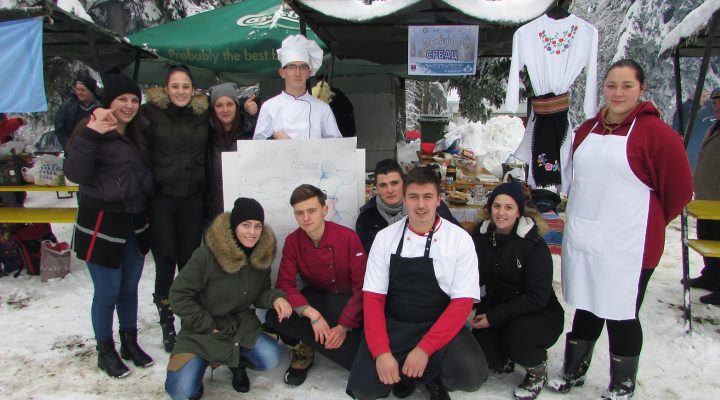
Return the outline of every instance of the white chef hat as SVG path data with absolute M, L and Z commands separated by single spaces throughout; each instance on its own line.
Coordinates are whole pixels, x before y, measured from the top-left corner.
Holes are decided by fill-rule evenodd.
M 281 48 L 277 50 L 278 56 L 282 67 L 290 63 L 299 61 L 307 63 L 311 70 L 311 77 L 316 73 L 322 64 L 323 55 L 323 51 L 315 41 L 308 39 L 301 35 L 293 35 L 284 39 L 282 43 Z

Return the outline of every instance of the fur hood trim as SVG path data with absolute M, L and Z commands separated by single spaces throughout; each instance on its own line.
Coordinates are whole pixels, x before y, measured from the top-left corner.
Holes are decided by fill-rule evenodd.
M 169 107 L 170 101 L 169 97 L 165 91 L 164 87 L 157 86 L 149 88 L 145 91 L 145 96 L 148 102 L 165 111 Z M 204 94 L 197 92 L 192 97 L 190 104 L 195 115 L 200 115 L 207 111 L 209 107 L 209 100 Z
M 537 228 L 538 236 L 542 237 L 548 230 L 548 225 L 541 213 L 530 207 L 525 207 L 525 216 L 520 218 L 517 226 L 516 233 L 519 237 L 526 238 L 534 226 Z M 483 208 L 478 214 L 478 219 L 481 221 L 478 230 L 480 234 L 487 234 L 491 222 L 490 213 L 487 208 Z
M 205 240 L 208 247 L 215 257 L 222 270 L 230 274 L 238 272 L 242 268 L 248 265 L 248 260 L 244 251 L 237 245 L 230 227 L 230 213 L 222 213 L 213 221 L 206 234 Z M 258 270 L 264 270 L 270 268 L 275 257 L 276 251 L 276 241 L 273 233 L 268 225 L 263 225 L 261 236 L 252 253 L 251 253 L 249 262 L 252 267 Z

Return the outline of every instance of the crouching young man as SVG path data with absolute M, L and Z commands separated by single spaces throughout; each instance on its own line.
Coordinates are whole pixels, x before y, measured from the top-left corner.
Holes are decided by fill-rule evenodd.
M 299 228 L 288 235 L 284 245 L 275 288 L 287 292 L 288 300 L 295 311 L 288 319 L 280 322 L 274 310 L 268 311 L 265 324 L 272 330 L 278 332 L 283 341 L 291 348 L 292 360 L 284 378 L 286 384 L 295 386 L 300 385 L 305 381 L 308 369 L 312 366 L 316 350 L 346 369 L 350 369 L 360 341 L 362 329 L 362 287 L 367 257 L 357 234 L 349 228 L 324 220 L 328 212 L 325 193 L 315 186 L 304 184 L 294 189 L 290 200 Z M 297 286 L 298 274 L 306 286 L 300 291 Z
M 488 376 L 487 363 L 482 351 L 469 330 L 463 327 L 476 299 L 480 299 L 478 263 L 472 240 L 467 232 L 437 215 L 436 211 L 440 201 L 440 183 L 431 169 L 422 167 L 414 169 L 404 177 L 403 200 L 408 216 L 378 232 L 369 255 L 363 289 L 364 299 L 365 339 L 361 343 L 351 370 L 347 392 L 356 398 L 362 400 L 386 397 L 392 388 L 396 396 L 409 396 L 417 382 L 425 383 L 431 399 L 449 399 L 448 390 L 476 391 Z

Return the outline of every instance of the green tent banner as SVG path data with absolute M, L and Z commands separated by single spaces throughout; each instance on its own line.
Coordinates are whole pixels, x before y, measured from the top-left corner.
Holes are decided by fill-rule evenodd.
M 131 43 L 172 61 L 196 67 L 217 71 L 258 74 L 275 74 L 279 67 L 276 50 L 287 36 L 300 34 L 298 14 L 278 0 L 246 0 L 244 1 L 212 10 L 136 33 L 128 37 Z M 314 40 L 327 52 L 327 47 L 317 36 L 308 29 L 307 34 L 308 38 Z

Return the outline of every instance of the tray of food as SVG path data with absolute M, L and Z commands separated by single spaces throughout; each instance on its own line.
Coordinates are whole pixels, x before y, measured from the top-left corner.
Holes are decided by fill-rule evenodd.
M 448 193 L 446 197 L 446 198 L 451 204 L 458 205 L 463 205 L 467 204 L 469 199 L 467 194 L 459 191 L 453 191 L 449 193 Z

